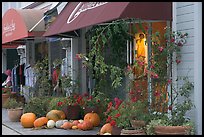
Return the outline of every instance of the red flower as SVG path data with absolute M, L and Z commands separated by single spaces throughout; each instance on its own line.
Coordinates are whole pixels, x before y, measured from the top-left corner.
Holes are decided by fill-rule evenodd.
M 145 30 L 148 30 L 148 26 L 145 26 Z
M 154 96 L 159 97 L 160 96 L 160 92 L 156 91 L 155 90 Z
M 115 118 L 121 117 L 119 116 L 122 114 L 117 113 L 115 116 Z
M 150 68 L 154 69 L 156 67 L 153 65 L 151 65 Z
M 131 99 L 132 102 L 136 102 L 137 100 L 137 98 L 135 97 Z
M 129 94 L 134 94 L 134 91 L 130 90 Z
M 82 95 L 84 96 L 88 96 L 88 92 L 86 92 Z
M 159 48 L 158 46 L 159 51 L 162 52 L 164 48 L 160 46 Z
M 77 95 L 74 95 L 75 100 L 77 97 Z
M 100 99 L 98 99 L 97 101 L 99 104 L 100 100 Z
M 170 78 L 168 81 L 168 84 L 171 84 L 172 82 L 172 80 Z
M 182 60 L 176 60 L 176 62 L 178 65 L 181 61 Z
M 111 120 L 110 124 L 112 125 L 110 126 L 115 126 L 116 125 L 116 121 L 115 120 Z
M 108 109 L 112 107 L 113 103 L 112 105 L 112 102 L 109 102 L 108 107 Z
M 141 93 L 141 90 L 139 89 L 136 91 L 139 93 Z
M 111 122 L 111 116 L 108 116 L 107 120 L 106 118 L 106 122 L 107 124 L 110 120 Z
M 135 87 L 137 87 L 139 86 L 139 84 L 135 82 L 134 86 L 135 84 Z
M 180 41 L 178 44 L 179 47 L 182 47 L 183 45 Z
M 63 102 L 59 102 L 58 101 L 57 106 L 62 106 Z
M 172 44 L 175 40 L 173 37 L 171 40 Z
M 157 73 L 156 75 L 155 73 L 154 78 L 158 78 L 159 77 Z
M 128 64 L 127 69 L 127 71 L 131 71 L 131 68 Z
M 80 54 L 76 54 L 76 57 L 74 57 L 78 60 L 82 59 L 81 58 Z
M 171 105 L 167 108 L 170 110 L 172 110 L 172 105 Z
M 79 104 L 82 99 L 82 96 L 79 96 L 77 100 L 77 104 L 78 102 Z

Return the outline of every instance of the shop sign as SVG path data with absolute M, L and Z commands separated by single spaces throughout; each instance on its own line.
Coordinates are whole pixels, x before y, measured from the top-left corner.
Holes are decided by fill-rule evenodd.
M 13 31 L 15 31 L 16 27 L 15 28 L 16 25 L 14 21 L 12 19 L 11 23 L 7 23 L 3 25 L 3 34 L 6 38 L 7 37 L 13 34 Z
M 87 2 L 83 3 L 85 2 L 80 2 L 75 8 L 70 15 L 67 21 L 68 24 L 75 20 L 80 14 L 88 10 L 93 9 L 97 7 L 101 6 L 108 3 L 109 2 Z

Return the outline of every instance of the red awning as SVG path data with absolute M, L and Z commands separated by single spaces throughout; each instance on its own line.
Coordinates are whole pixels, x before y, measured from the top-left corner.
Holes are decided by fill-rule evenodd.
M 51 36 L 56 35 L 62 33 L 73 31 L 81 28 L 109 21 L 121 18 L 138 18 L 144 20 L 172 20 L 172 2 L 70 2 L 63 10 L 57 18 L 45 33 L 43 36 Z
M 44 11 L 36 9 L 9 9 L 4 15 L 2 19 L 2 44 L 3 44 L 17 40 L 24 38 L 37 36 L 41 36 L 44 34 L 45 30 L 45 26 L 43 18 L 44 14 Z

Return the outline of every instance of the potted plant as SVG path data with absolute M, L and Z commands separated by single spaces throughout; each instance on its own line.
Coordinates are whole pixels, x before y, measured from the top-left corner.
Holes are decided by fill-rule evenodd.
M 188 81 L 187 77 L 184 77 L 183 80 L 184 80 L 184 84 L 178 89 L 180 90 L 175 91 L 176 95 L 173 98 L 173 103 L 172 101 L 168 108 L 170 112 L 171 113 L 165 112 L 156 112 L 152 113 L 152 120 L 147 124 L 146 129 L 147 134 L 151 135 L 155 134 L 160 135 L 179 135 L 194 134 L 194 125 L 190 119 L 185 116 L 187 112 L 187 111 L 191 110 L 194 106 L 190 98 L 190 95 L 193 88 L 193 84 L 192 83 Z M 182 101 L 183 102 L 176 102 L 178 97 L 183 98 Z
M 82 109 L 81 107 L 83 103 L 82 99 L 82 95 L 81 95 L 77 93 L 71 93 L 71 95 L 66 97 L 52 97 L 54 98 L 50 101 L 48 109 L 50 110 L 54 109 L 61 110 L 65 113 L 67 119 L 71 120 L 80 119 L 82 116 Z
M 34 97 L 30 98 L 30 100 L 25 104 L 24 109 L 24 113 L 31 112 L 35 114 L 37 118 L 38 117 L 42 117 L 46 115 L 48 111 L 49 102 L 52 100 L 52 97 L 51 97 L 45 96 L 47 97 Z
M 9 88 L 2 88 L 2 107 L 3 107 L 6 101 L 9 97 L 11 93 L 11 89 Z
M 104 93 L 97 91 L 98 92 L 94 91 L 90 96 L 87 92 L 82 95 L 83 99 L 82 98 L 83 102 L 82 107 L 84 111 L 84 116 L 86 113 L 93 112 L 94 112 L 100 115 L 101 118 L 105 116 L 101 115 L 104 114 L 101 112 L 104 112 L 108 103 L 110 100 Z
M 24 104 L 21 102 L 17 102 L 16 99 L 12 98 L 8 98 L 4 104 L 3 106 L 8 110 L 8 116 L 10 120 L 10 121 L 15 122 L 19 122 L 20 120 L 20 118 L 23 113 L 23 108 Z

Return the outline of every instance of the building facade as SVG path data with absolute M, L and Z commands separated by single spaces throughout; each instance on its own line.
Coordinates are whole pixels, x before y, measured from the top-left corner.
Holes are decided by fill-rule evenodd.
M 194 83 L 194 90 L 192 94 L 192 98 L 194 101 L 195 107 L 190 113 L 186 114 L 195 121 L 196 130 L 196 134 L 201 135 L 202 133 L 202 30 L 202 2 L 173 2 L 172 13 L 173 17 L 172 24 L 171 24 L 174 31 L 188 32 L 188 37 L 186 45 L 182 47 L 181 52 L 182 56 L 180 65 L 174 64 L 173 70 L 174 74 L 173 77 L 175 78 L 178 76 L 187 76 L 191 79 L 189 80 Z M 71 73 L 75 79 L 80 75 L 81 87 L 80 91 L 82 92 L 86 90 L 88 85 L 86 84 L 87 78 L 86 73 L 86 69 L 82 69 L 81 64 L 75 61 L 75 55 L 78 53 L 86 53 L 86 47 L 80 45 L 85 45 L 85 40 L 84 33 L 90 28 L 83 28 L 80 32 L 80 37 L 76 37 L 68 40 L 71 40 L 71 45 L 66 53 L 61 53 L 58 55 L 65 54 L 68 59 L 68 54 L 70 59 L 70 64 L 75 71 Z M 56 5 L 58 2 L 28 2 L 27 3 L 23 2 L 2 2 L 2 17 L 6 10 L 12 7 L 19 8 L 30 8 L 28 7 L 39 9 L 47 8 L 49 9 Z M 6 70 L 7 62 L 6 51 L 2 48 L 2 72 Z M 178 87 L 183 84 L 179 81 L 177 83 Z M 48 51 L 51 53 L 51 47 Z M 60 11 L 64 8 L 62 8 L 58 11 Z M 51 64 L 53 60 L 49 63 Z M 52 44 L 48 46 L 52 47 L 51 46 Z M 66 2 L 64 6 L 67 4 Z M 60 52 L 60 50 L 57 51 Z

